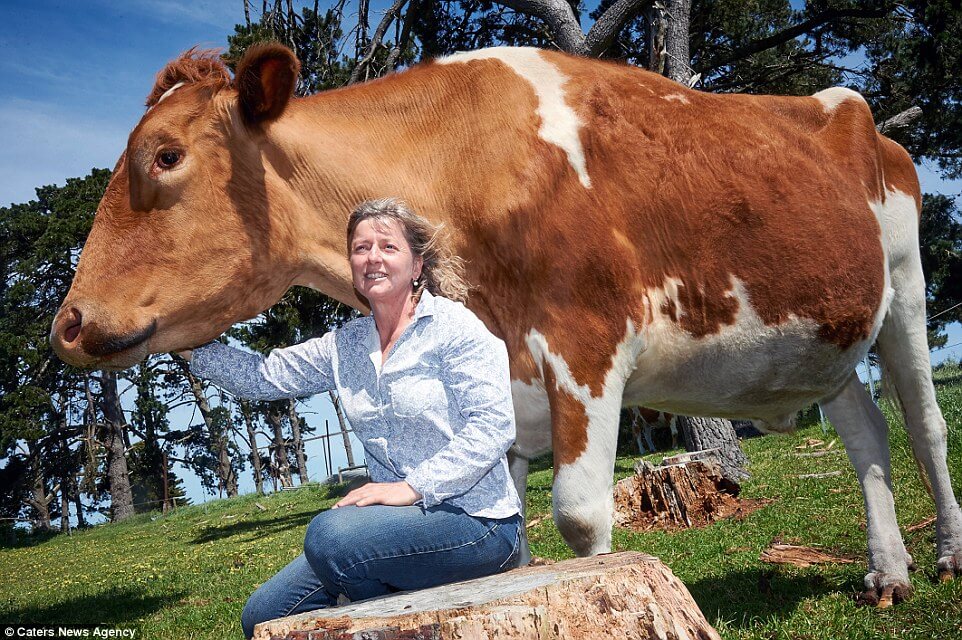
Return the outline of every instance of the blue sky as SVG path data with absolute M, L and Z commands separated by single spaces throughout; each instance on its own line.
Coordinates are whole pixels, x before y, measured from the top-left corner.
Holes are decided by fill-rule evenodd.
M 7 0 L 0 30 L 0 140 L 7 152 L 0 154 L 0 205 L 32 199 L 36 185 L 62 183 L 69 177 L 86 175 L 92 167 L 113 167 L 125 145 L 127 136 L 144 112 L 143 102 L 153 85 L 154 75 L 171 59 L 192 46 L 223 48 L 235 24 L 243 21 L 243 0 L 88 0 L 84 2 L 40 0 L 13 3 Z M 925 191 L 948 193 L 960 199 L 962 182 L 942 182 L 934 171 L 924 165 L 919 169 Z M 329 403 L 323 396 L 307 404 L 308 420 L 322 429 L 324 418 L 337 425 Z M 955 346 L 935 354 L 935 361 L 948 357 L 959 359 L 962 349 L 962 330 L 956 325 L 950 329 L 949 345 Z M 314 477 L 321 475 L 320 445 L 316 442 L 309 446 Z M 197 481 L 184 473 L 193 499 L 202 499 Z M 371 22 L 376 24 L 378 13 L 387 0 L 375 0 Z M 252 490 L 249 472 L 241 475 L 243 491 Z M 260 2 L 253 2 L 253 19 L 257 19 Z M 335 441 L 333 448 L 337 457 L 340 448 Z

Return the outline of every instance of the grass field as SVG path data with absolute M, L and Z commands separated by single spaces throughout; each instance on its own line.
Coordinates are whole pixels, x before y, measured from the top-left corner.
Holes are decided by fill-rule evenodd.
M 658 556 L 683 580 L 706 615 L 725 638 L 962 638 L 962 580 L 940 585 L 934 581 L 934 524 L 904 534 L 907 546 L 921 569 L 911 577 L 916 591 L 910 602 L 885 611 L 855 607 L 853 600 L 865 571 L 864 512 L 856 478 L 844 455 L 797 458 L 794 447 L 807 439 L 824 437 L 818 424 L 809 424 L 790 436 L 771 436 L 743 441 L 754 476 L 742 486 L 744 497 L 774 499 L 771 504 L 740 521 L 724 521 L 703 529 L 672 533 L 640 533 L 615 529 L 614 550 L 638 550 Z M 119 524 L 104 525 L 67 536 L 21 539 L 17 546 L 0 548 L 0 622 L 101 623 L 137 627 L 140 638 L 205 639 L 242 638 L 237 620 L 245 600 L 252 590 L 299 553 L 305 527 L 315 513 L 334 504 L 336 489 L 309 487 L 265 497 L 249 496 L 180 509 L 168 515 L 145 514 Z M 896 504 L 903 531 L 935 513 L 918 477 L 900 420 L 894 420 L 891 438 Z M 957 494 L 962 486 L 962 369 L 945 366 L 937 371 L 938 394 L 950 431 L 949 461 Z M 761 563 L 758 555 L 774 540 L 809 545 L 858 560 L 853 564 L 826 565 L 804 569 Z M 529 520 L 550 513 L 551 460 L 536 463 L 529 478 L 528 505 Z M 559 560 L 572 556 L 548 517 L 528 531 L 534 554 Z M 800 480 L 798 474 L 843 470 L 842 476 Z M 630 474 L 633 458 L 618 458 L 617 477 Z

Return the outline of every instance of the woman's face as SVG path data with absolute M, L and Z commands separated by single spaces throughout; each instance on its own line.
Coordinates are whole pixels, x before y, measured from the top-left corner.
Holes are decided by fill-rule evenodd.
M 398 301 L 412 293 L 412 281 L 420 276 L 423 260 L 412 252 L 399 222 L 392 220 L 377 220 L 365 219 L 357 225 L 352 239 L 350 261 L 354 286 L 372 305 L 385 302 Z

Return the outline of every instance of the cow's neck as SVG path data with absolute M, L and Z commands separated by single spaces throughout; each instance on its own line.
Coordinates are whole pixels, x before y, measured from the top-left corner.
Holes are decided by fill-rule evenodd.
M 353 292 L 346 254 L 345 230 L 349 212 L 363 200 L 388 196 L 403 197 L 416 210 L 436 220 L 445 218 L 439 196 L 430 189 L 432 169 L 437 160 L 431 157 L 433 141 L 418 130 L 424 125 L 417 117 L 391 117 L 365 91 L 349 90 L 293 101 L 283 117 L 269 128 L 261 146 L 272 198 L 271 215 L 290 223 L 297 261 L 294 283 L 311 287 L 359 309 L 360 304 Z

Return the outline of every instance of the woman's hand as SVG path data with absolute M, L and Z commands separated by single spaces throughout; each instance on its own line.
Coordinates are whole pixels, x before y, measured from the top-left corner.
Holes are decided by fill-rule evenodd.
M 379 504 L 390 506 L 407 506 L 413 504 L 423 497 L 404 481 L 389 483 L 369 483 L 351 491 L 331 508 L 336 508 L 349 505 L 364 506 Z

